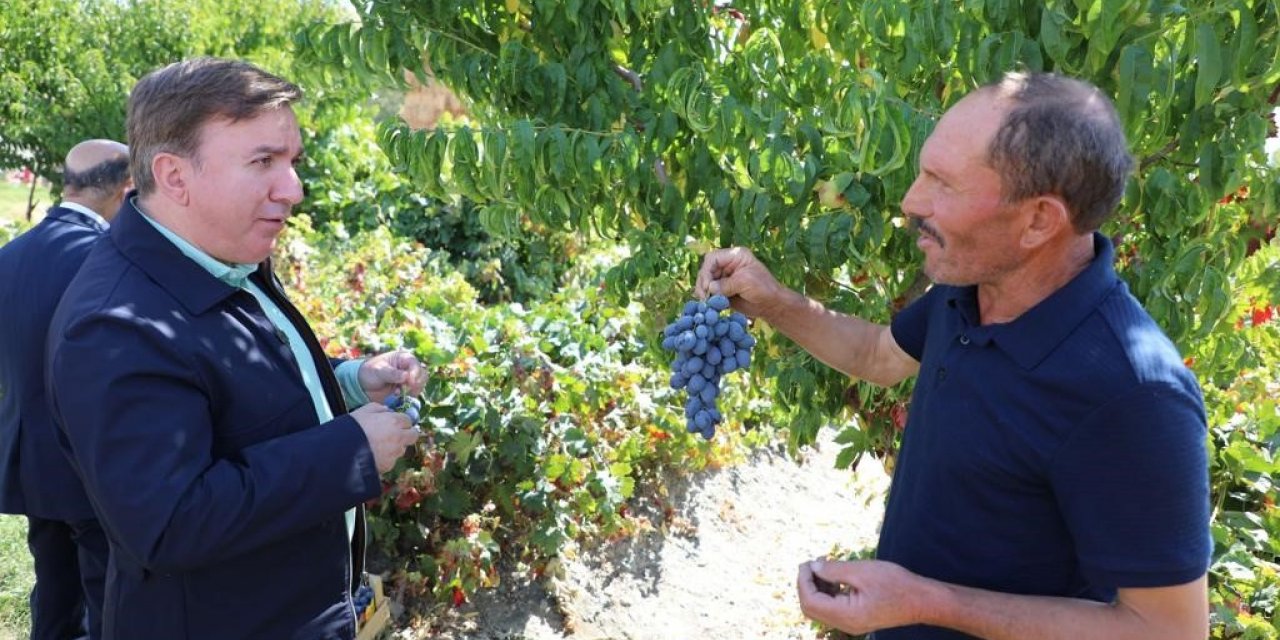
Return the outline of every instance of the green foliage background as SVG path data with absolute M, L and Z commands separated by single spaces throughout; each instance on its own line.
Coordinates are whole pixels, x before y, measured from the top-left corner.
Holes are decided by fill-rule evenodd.
M 270 2 L 218 2 L 211 0 L 175 0 L 160 2 L 145 0 L 76 2 L 65 0 L 31 0 L 0 5 L 0 94 L 7 98 L 0 102 L 0 167 L 30 166 L 35 173 L 60 188 L 60 164 L 69 148 L 85 138 L 100 137 L 124 140 L 125 97 L 139 76 L 152 69 L 182 58 L 200 55 L 243 57 L 276 72 L 284 72 L 291 57 L 289 42 L 299 25 L 324 18 L 339 19 L 337 6 L 303 0 L 278 0 Z

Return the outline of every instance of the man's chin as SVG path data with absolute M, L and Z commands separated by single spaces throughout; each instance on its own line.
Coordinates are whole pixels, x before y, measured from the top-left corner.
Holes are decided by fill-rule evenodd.
M 931 265 L 927 259 L 922 269 L 925 275 L 932 284 L 948 286 L 967 286 L 973 283 L 964 282 L 950 274 L 943 269 L 939 269 L 936 265 Z

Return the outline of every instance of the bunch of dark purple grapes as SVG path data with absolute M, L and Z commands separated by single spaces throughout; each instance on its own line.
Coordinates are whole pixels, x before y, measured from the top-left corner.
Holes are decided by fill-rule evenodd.
M 365 611 L 372 602 L 374 595 L 373 590 L 367 585 L 360 585 L 353 597 L 353 605 L 357 620 L 361 619 Z
M 420 419 L 421 403 L 419 399 L 413 396 L 405 396 L 400 389 L 388 395 L 384 400 L 384 405 L 394 411 L 406 414 L 410 419 L 412 424 L 416 426 Z
M 714 436 L 716 425 L 723 421 L 723 416 L 717 407 L 716 400 L 720 394 L 720 382 L 723 375 L 749 366 L 752 348 L 756 340 L 747 333 L 748 319 L 737 311 L 721 315 L 729 306 L 729 300 L 723 295 L 713 295 L 706 301 L 691 301 L 686 303 L 680 316 L 664 329 L 663 348 L 675 352 L 670 383 L 673 389 L 685 389 L 688 393 L 685 408 L 688 432 L 701 434 L 707 440 Z

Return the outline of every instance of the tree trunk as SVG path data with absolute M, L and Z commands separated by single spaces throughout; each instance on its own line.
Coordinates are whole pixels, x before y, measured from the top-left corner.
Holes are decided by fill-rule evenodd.
M 26 214 L 26 220 L 29 224 L 32 220 L 32 214 L 35 206 L 34 199 L 34 194 L 39 174 L 38 172 L 32 169 L 31 181 L 30 186 Z

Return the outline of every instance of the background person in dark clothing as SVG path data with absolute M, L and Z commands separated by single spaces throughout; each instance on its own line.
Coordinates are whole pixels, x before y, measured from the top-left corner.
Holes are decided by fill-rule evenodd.
M 93 243 L 107 230 L 131 185 L 127 146 L 111 140 L 89 140 L 74 146 L 65 159 L 63 200 L 34 227 L 0 249 L 0 512 L 28 516 L 28 544 L 34 561 L 35 585 L 30 597 L 33 639 L 99 638 L 108 545 L 80 481 L 58 443 L 58 431 L 49 413 L 44 386 L 44 345 L 49 322 L 63 291 L 82 264 Z

